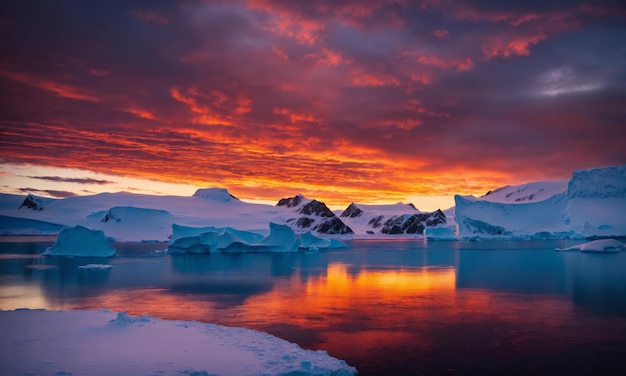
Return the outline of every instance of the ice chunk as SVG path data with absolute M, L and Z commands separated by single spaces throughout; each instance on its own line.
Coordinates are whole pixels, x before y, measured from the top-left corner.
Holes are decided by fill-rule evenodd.
M 275 224 L 270 222 L 270 234 L 260 241 L 259 245 L 267 247 L 272 251 L 293 251 L 297 250 L 300 244 L 300 240 L 296 236 L 292 228 L 286 225 Z
M 554 250 L 559 251 L 571 251 L 594 252 L 610 252 L 608 253 L 620 252 L 624 247 L 624 243 L 621 242 L 614 239 L 601 239 L 581 244 L 566 248 L 558 248 Z
M 82 265 L 78 267 L 79 269 L 90 270 L 98 270 L 109 269 L 113 268 L 113 265 L 103 264 L 89 264 L 85 265 Z
M 117 256 L 116 250 L 108 243 L 103 231 L 99 230 L 91 230 L 82 226 L 76 226 L 74 227 L 64 227 L 59 234 L 56 242 L 43 253 L 43 255 L 60 256 L 75 256 L 98 257 L 106 257 Z
M 313 250 L 337 248 L 345 248 L 348 246 L 346 244 L 338 240 L 334 239 L 329 239 L 317 237 L 313 235 L 310 231 L 309 231 L 300 235 L 300 244 L 299 248 L 304 249 Z
M 424 234 L 428 240 L 456 240 L 457 238 L 455 228 L 449 227 L 426 227 L 424 230 Z

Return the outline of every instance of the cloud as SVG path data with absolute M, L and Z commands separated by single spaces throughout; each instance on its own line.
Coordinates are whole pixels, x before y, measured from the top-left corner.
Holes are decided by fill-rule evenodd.
M 42 195 L 50 196 L 58 198 L 64 198 L 69 197 L 76 196 L 76 194 L 72 192 L 67 191 L 51 190 L 44 190 L 32 188 L 19 188 L 19 192 L 20 191 L 27 193 L 44 194 Z
M 75 183 L 82 184 L 94 184 L 101 185 L 112 184 L 115 182 L 111 181 L 98 179 L 88 178 L 70 178 L 54 176 L 29 176 L 29 178 L 57 182 Z
M 0 7 L 5 21 L 0 26 L 9 37 L 0 41 L 4 56 L 0 69 L 3 109 L 0 119 L 0 161 L 64 167 L 203 185 L 211 183 L 233 188 L 241 197 L 276 198 L 301 190 L 332 201 L 377 198 L 397 201 L 414 194 L 470 193 L 474 189 L 544 178 L 566 178 L 573 169 L 626 163 L 620 136 L 626 114 L 624 80 L 623 5 L 605 2 L 582 6 L 565 1 L 523 2 L 350 0 L 305 2 L 266 0 L 242 2 L 91 2 L 69 1 L 62 6 L 25 0 Z

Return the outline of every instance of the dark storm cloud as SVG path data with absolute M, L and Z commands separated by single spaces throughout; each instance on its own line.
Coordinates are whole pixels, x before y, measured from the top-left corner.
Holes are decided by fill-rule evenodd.
M 443 180 L 452 171 L 461 171 L 486 181 L 492 172 L 512 179 L 565 178 L 573 169 L 626 163 L 626 155 L 620 145 L 626 120 L 626 10 L 622 2 L 522 1 L 395 1 L 391 0 L 298 2 L 281 0 L 219 1 L 121 1 L 91 2 L 66 0 L 53 2 L 22 1 L 1 3 L 0 31 L 8 37 L 0 41 L 1 161 L 60 166 L 174 180 L 220 182 L 224 185 L 256 185 L 265 190 L 288 183 L 303 186 L 330 184 L 354 193 L 353 180 L 362 181 L 363 190 L 381 187 L 407 193 L 428 180 L 421 173 Z

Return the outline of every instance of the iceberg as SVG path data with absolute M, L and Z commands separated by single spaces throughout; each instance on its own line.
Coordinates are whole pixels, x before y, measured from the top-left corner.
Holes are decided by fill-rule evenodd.
M 617 240 L 613 239 L 601 239 L 581 244 L 566 248 L 556 248 L 555 250 L 560 252 L 567 251 L 595 252 L 606 253 L 611 253 L 620 252 L 624 248 L 625 244 Z
M 59 234 L 56 242 L 43 253 L 43 255 L 50 256 L 73 256 L 96 257 L 108 257 L 117 256 L 116 250 L 108 243 L 103 231 L 99 230 L 91 230 L 82 226 L 76 226 L 74 227 L 64 227 Z
M 290 226 L 269 222 L 270 233 L 266 236 L 254 232 L 234 229 L 229 227 L 221 228 L 208 227 L 200 228 L 194 228 L 178 225 L 173 225 L 173 232 L 172 239 L 168 248 L 168 253 L 200 253 L 223 252 L 294 252 L 300 249 L 309 249 L 314 250 L 347 247 L 344 243 L 337 240 L 320 238 L 312 235 L 310 231 L 303 234 L 296 234 Z
M 445 227 L 426 227 L 424 230 L 424 236 L 429 240 L 457 240 L 456 229 L 452 227 L 447 226 Z
M 300 375 L 304 376 L 323 375 L 347 376 L 356 374 L 356 369 L 322 351 L 305 350 L 297 345 L 265 333 L 251 330 L 190 321 L 173 321 L 144 316 L 134 317 L 126 314 L 106 311 L 52 311 L 23 309 L 14 311 L 0 311 L 0 362 L 3 374 L 18 375 L 157 375 Z
M 543 182 L 531 183 L 517 187 L 504 187 L 480 198 L 455 195 L 455 217 L 459 238 L 481 237 L 481 238 L 562 238 L 616 237 L 626 235 L 626 215 L 622 212 L 626 205 L 626 165 L 607 168 L 584 170 L 574 172 L 564 191 L 562 182 Z

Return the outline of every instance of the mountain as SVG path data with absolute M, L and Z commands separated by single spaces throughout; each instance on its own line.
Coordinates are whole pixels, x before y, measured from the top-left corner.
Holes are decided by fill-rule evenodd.
M 422 212 L 417 209 L 411 204 L 407 204 L 399 203 L 391 205 L 371 205 L 351 203 L 340 215 L 340 218 L 351 227 L 356 229 L 357 233 L 399 235 L 410 235 L 423 234 L 426 227 L 436 227 L 447 223 L 446 215 L 440 210 L 433 212 Z
M 459 237 L 485 237 L 532 238 L 571 237 L 575 238 L 588 237 L 626 236 L 626 166 L 616 166 L 607 168 L 575 171 L 565 187 L 563 182 L 537 182 L 515 187 L 504 187 L 480 198 L 469 196 L 455 196 L 455 212 Z
M 285 221 L 297 232 L 302 232 L 311 231 L 319 234 L 336 235 L 341 235 L 354 234 L 354 231 L 349 227 L 340 219 L 322 202 L 315 200 L 308 199 L 299 194 L 293 197 L 281 199 L 276 205 L 277 207 L 284 208 L 290 211 L 291 215 Z
M 199 189 L 192 197 L 146 195 L 123 192 L 70 197 L 62 199 L 49 199 L 31 195 L 26 197 L 4 194 L 0 195 L 0 215 L 12 218 L 21 218 L 24 225 L 30 229 L 27 233 L 32 233 L 32 229 L 42 227 L 41 222 L 49 223 L 47 233 L 56 225 L 74 226 L 79 225 L 104 231 L 106 235 L 120 241 L 167 240 L 172 233 L 172 223 L 188 226 L 210 226 L 223 227 L 228 226 L 251 231 L 268 232 L 268 221 L 280 222 L 284 214 L 272 206 L 248 203 L 239 200 L 230 194 L 226 189 Z M 11 233 L 20 233 L 15 225 L 11 225 Z M 28 205 L 30 201 L 38 206 Z M 26 223 L 25 219 L 32 220 Z
M 570 180 L 535 182 L 514 186 L 506 186 L 492 191 L 481 197 L 455 195 L 455 207 L 442 211 L 422 212 L 410 204 L 373 205 L 352 203 L 343 211 L 332 212 L 323 202 L 300 195 L 281 199 L 275 206 L 249 203 L 237 199 L 225 189 L 218 188 L 198 189 L 193 196 L 156 196 L 120 192 L 52 199 L 30 194 L 26 196 L 0 194 L 0 234 L 57 234 L 63 226 L 83 226 L 93 230 L 102 230 L 106 236 L 121 241 L 166 241 L 172 236 L 172 226 L 229 228 L 269 236 L 269 222 L 290 226 L 297 235 L 311 231 L 313 235 L 328 237 L 409 237 L 424 236 L 429 239 L 486 238 L 567 238 L 626 236 L 626 165 L 606 168 L 575 171 Z
M 39 211 L 43 210 L 46 205 L 47 204 L 53 201 L 53 199 L 39 197 L 29 193 L 22 203 L 19 208 L 24 208 Z

